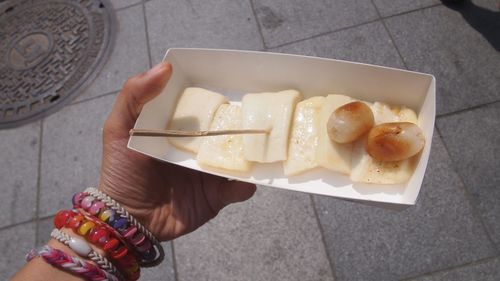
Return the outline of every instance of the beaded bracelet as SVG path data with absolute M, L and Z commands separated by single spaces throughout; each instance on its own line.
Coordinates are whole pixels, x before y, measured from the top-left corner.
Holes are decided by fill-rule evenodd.
M 64 252 L 60 250 L 51 247 L 46 245 L 39 250 L 32 249 L 26 256 L 26 259 L 29 263 L 34 257 L 39 257 L 43 258 L 46 262 L 69 272 L 74 273 L 83 277 L 88 280 L 97 281 L 102 281 L 106 280 L 113 281 L 118 281 L 117 277 L 101 269 L 97 266 L 91 263 L 76 257 L 71 256 Z
M 120 238 L 115 231 L 105 224 L 96 220 L 89 220 L 90 218 L 81 213 L 77 210 L 60 210 L 54 218 L 54 224 L 57 229 L 64 227 L 72 228 L 77 233 L 81 235 L 91 242 L 102 248 L 123 272 L 124 277 L 128 280 L 137 280 L 140 275 L 140 268 L 133 254 L 129 252 L 128 246 L 122 243 Z
M 66 233 L 61 231 L 57 229 L 53 229 L 51 233 L 51 237 L 55 239 L 64 244 L 70 248 L 76 253 L 82 257 L 88 258 L 98 265 L 101 269 L 111 274 L 116 276 L 120 280 L 125 280 L 121 274 L 112 263 L 109 262 L 109 260 L 93 250 L 86 241 L 75 237 L 72 237 Z
M 132 216 L 117 202 L 104 193 L 94 188 L 90 187 L 83 192 L 75 194 L 72 199 L 75 208 L 83 208 L 91 214 L 97 217 L 118 231 L 140 253 L 141 259 L 139 262 L 140 266 L 151 267 L 160 264 L 164 257 L 164 251 L 160 243 L 156 237 Z

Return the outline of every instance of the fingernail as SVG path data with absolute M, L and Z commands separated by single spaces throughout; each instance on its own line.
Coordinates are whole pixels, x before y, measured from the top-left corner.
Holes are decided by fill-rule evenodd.
M 165 62 L 162 62 L 158 64 L 148 71 L 148 75 L 149 74 L 153 75 L 163 71 L 166 66 L 169 63 Z

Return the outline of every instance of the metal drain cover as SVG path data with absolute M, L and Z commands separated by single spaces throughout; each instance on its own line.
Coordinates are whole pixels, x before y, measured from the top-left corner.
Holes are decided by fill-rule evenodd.
M 57 110 L 81 92 L 95 77 L 107 59 L 113 46 L 116 22 L 111 4 L 106 0 L 0 0 L 0 128 L 14 127 L 40 118 Z

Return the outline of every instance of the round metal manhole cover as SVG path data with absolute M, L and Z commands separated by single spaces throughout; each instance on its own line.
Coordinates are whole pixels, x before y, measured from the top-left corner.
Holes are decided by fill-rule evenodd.
M 40 118 L 55 111 L 78 95 L 95 77 L 107 59 L 113 46 L 116 22 L 111 4 L 106 0 L 0 0 L 0 128 L 14 127 Z

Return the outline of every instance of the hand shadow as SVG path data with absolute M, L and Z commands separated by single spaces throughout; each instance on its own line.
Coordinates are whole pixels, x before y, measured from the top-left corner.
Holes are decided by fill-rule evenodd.
M 460 13 L 465 20 L 469 25 L 475 29 L 494 47 L 497 52 L 500 52 L 500 12 L 492 11 L 476 5 L 469 0 L 459 1 L 451 1 L 441 0 L 444 6 Z

